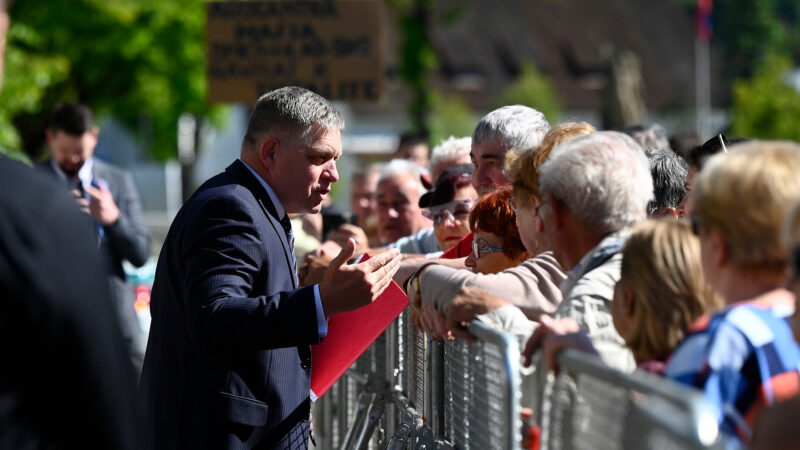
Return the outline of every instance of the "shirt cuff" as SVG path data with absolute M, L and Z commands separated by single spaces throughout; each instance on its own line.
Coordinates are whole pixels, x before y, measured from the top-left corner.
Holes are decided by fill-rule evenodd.
M 316 307 L 316 313 L 318 329 L 318 333 L 320 337 L 326 337 L 328 330 L 328 324 L 322 307 L 321 298 L 319 292 L 319 284 L 313 286 L 313 289 Z

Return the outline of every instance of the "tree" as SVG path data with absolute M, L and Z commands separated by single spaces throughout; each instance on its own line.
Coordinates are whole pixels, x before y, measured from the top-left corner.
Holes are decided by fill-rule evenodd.
M 794 88 L 787 84 L 785 77 L 791 66 L 788 58 L 777 56 L 773 54 L 766 57 L 761 67 L 751 79 L 734 82 L 733 93 L 731 135 L 744 136 L 752 138 L 773 139 L 786 139 L 800 141 L 800 129 L 797 125 L 800 120 L 800 95 Z
M 438 60 L 434 49 L 428 35 L 428 28 L 432 12 L 435 5 L 435 0 L 389 0 L 389 4 L 393 7 L 398 17 L 402 40 L 400 46 L 400 65 L 399 69 L 400 77 L 412 93 L 412 97 L 409 107 L 409 114 L 414 132 L 426 135 L 430 132 L 429 123 L 435 90 L 432 86 L 430 80 L 430 75 L 438 66 Z
M 728 70 L 728 74 L 734 77 L 749 77 L 760 64 L 766 54 L 772 51 L 776 51 L 784 45 L 786 34 L 777 18 L 777 6 L 778 0 L 723 0 L 715 2 L 714 9 L 714 38 L 724 43 L 726 59 L 725 64 Z
M 76 101 L 88 104 L 98 116 L 111 114 L 134 131 L 143 146 L 160 160 L 176 157 L 175 146 L 177 121 L 180 114 L 187 112 L 219 124 L 224 117 L 224 108 L 207 106 L 204 58 L 205 9 L 202 0 L 50 0 L 13 2 L 10 11 L 12 23 L 8 38 L 7 80 L 0 98 L 4 106 L 0 119 L 0 144 L 9 147 L 21 147 L 36 160 L 41 154 L 47 117 L 58 102 Z
M 478 119 L 468 105 L 462 99 L 457 96 L 448 96 L 437 93 L 432 94 L 431 111 L 429 126 L 430 133 L 429 138 L 430 143 L 434 146 L 439 144 L 444 140 L 451 136 L 460 137 L 471 136 Z

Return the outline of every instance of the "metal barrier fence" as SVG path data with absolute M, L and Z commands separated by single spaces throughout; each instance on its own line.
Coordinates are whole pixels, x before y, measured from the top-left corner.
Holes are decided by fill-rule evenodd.
M 478 338 L 476 342 L 457 341 L 453 342 L 430 341 L 409 321 L 409 312 L 405 311 L 379 338 L 315 406 L 315 434 L 322 449 L 402 449 L 406 448 L 519 449 L 519 350 L 517 342 L 511 335 L 493 330 L 478 322 L 470 324 L 470 332 Z
M 560 373 L 554 377 L 551 373 L 545 385 L 541 408 L 541 449 L 709 449 L 722 445 L 718 431 L 715 412 L 705 401 L 701 392 L 660 377 L 642 372 L 624 374 L 605 365 L 598 359 L 570 349 L 559 356 Z
M 314 431 L 321 449 L 397 450 L 402 449 L 514 450 L 522 448 L 521 439 L 519 345 L 513 336 L 489 328 L 475 320 L 468 328 L 478 341 L 430 341 L 411 324 L 408 309 L 396 320 L 315 406 Z M 699 392 L 647 374 L 624 374 L 605 366 L 597 358 L 567 350 L 560 358 L 561 371 L 558 376 L 548 375 L 540 397 L 541 449 L 629 449 L 648 448 L 705 449 L 714 448 L 718 441 L 715 415 L 706 406 Z

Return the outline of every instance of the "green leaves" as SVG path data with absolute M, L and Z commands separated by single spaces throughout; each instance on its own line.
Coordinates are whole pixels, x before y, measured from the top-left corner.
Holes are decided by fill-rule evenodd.
M 45 2 L 25 1 L 13 2 L 11 10 L 12 26 L 9 34 L 5 84 L 0 99 L 4 107 L 0 115 L 0 145 L 15 147 L 22 146 L 31 155 L 40 155 L 43 142 L 43 124 L 56 103 L 66 101 L 81 101 L 93 108 L 97 115 L 112 114 L 137 135 L 143 123 L 149 123 L 139 137 L 142 144 L 158 159 L 175 158 L 177 118 L 186 111 L 204 118 L 213 117 L 215 123 L 223 123 L 224 108 L 208 106 L 206 102 L 205 55 L 205 9 L 203 0 L 49 0 Z M 12 120 L 17 133 L 8 132 Z
M 765 58 L 763 64 L 751 79 L 734 82 L 733 93 L 731 135 L 765 139 L 786 139 L 800 141 L 800 129 L 797 125 L 800 121 L 800 94 L 785 82 L 785 77 L 791 66 L 789 59 L 771 54 Z

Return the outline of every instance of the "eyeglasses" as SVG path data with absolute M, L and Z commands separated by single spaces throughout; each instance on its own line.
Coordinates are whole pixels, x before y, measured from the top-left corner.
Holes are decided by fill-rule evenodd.
M 512 210 L 516 214 L 518 210 L 518 207 L 515 202 L 514 197 L 510 197 L 512 198 L 509 198 L 507 203 Z M 542 202 L 534 208 L 534 211 L 537 216 L 539 216 L 539 212 L 540 208 L 546 204 L 548 201 L 549 203 L 549 198 Z
M 423 210 L 422 212 L 423 216 L 431 220 L 433 220 L 435 225 L 439 225 L 448 221 L 466 221 L 473 206 L 473 201 L 470 199 L 465 199 L 451 202 L 444 204 L 431 207 Z
M 478 239 L 474 239 L 472 243 L 472 253 L 476 259 L 480 259 L 484 254 L 491 253 L 501 252 L 504 250 L 503 247 L 498 246 L 494 246 L 488 245 L 488 242 L 484 239 L 480 238 Z
M 511 210 L 515 213 L 517 212 L 517 207 L 515 203 L 514 197 L 510 197 L 507 202 Z
M 693 233 L 698 236 L 700 236 L 702 229 L 702 221 L 699 216 L 696 212 L 692 212 L 689 217 L 690 217 L 691 228 Z

